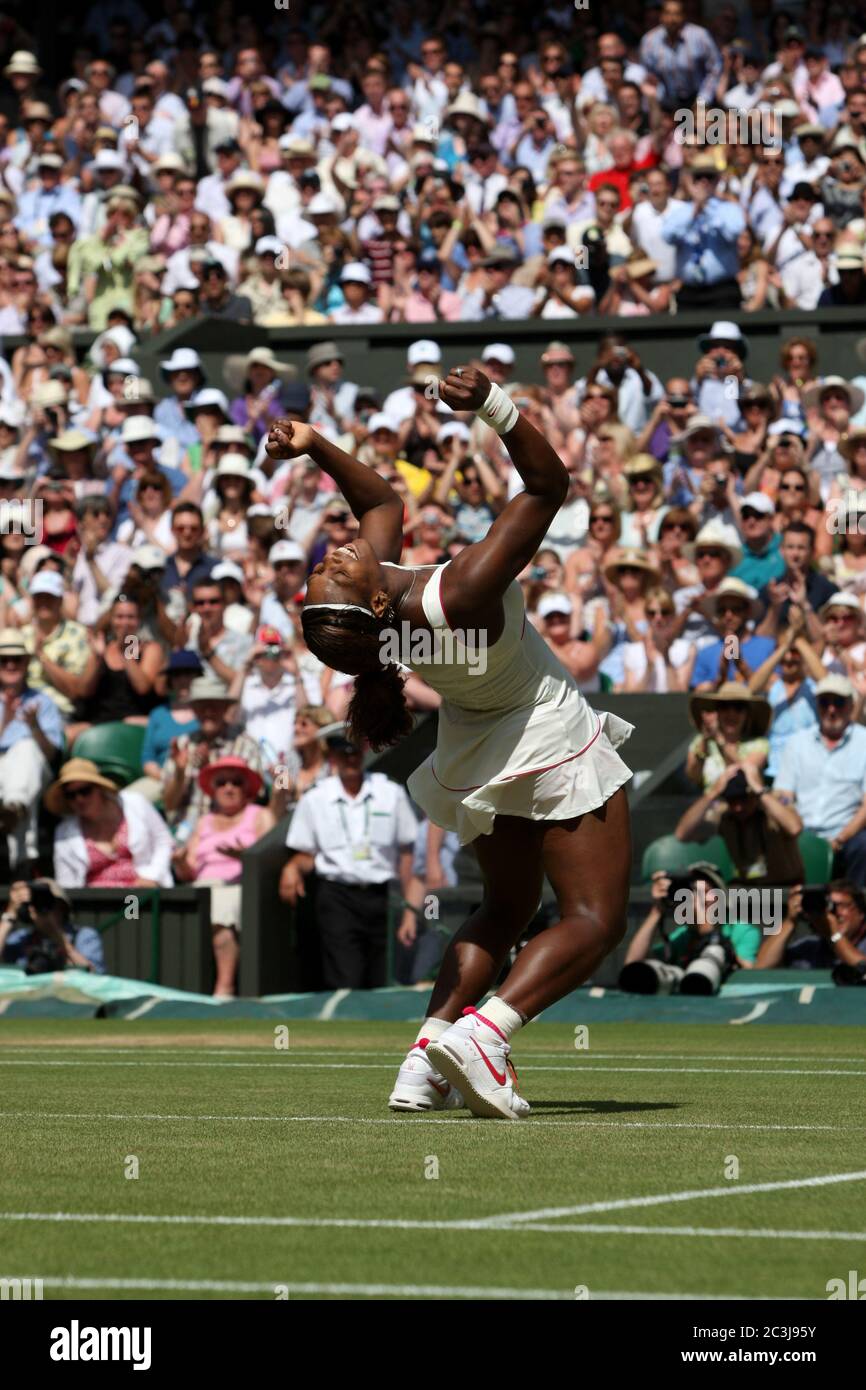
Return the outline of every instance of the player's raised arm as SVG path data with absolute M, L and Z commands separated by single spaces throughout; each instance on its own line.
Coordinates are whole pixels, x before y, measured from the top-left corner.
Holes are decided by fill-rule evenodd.
M 379 560 L 399 562 L 403 543 L 402 532 L 403 502 L 393 488 L 372 469 L 350 456 L 319 434 L 308 424 L 281 418 L 276 421 L 268 436 L 266 451 L 273 460 L 285 460 L 308 454 L 321 469 L 334 479 L 360 525 L 360 534 L 373 548 Z
M 568 473 L 559 457 L 544 436 L 520 414 L 507 395 L 480 371 L 467 367 L 454 369 L 440 388 L 441 398 L 455 410 L 472 410 L 500 434 L 526 489 L 508 502 L 483 540 L 458 553 L 446 573 L 446 599 L 451 597 L 453 610 L 458 614 L 498 600 L 536 553 L 568 493 Z

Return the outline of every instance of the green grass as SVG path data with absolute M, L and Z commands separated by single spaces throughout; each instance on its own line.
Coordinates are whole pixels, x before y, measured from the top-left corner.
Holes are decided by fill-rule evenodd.
M 592 1025 L 589 1051 L 575 1051 L 572 1027 L 537 1024 L 520 1036 L 514 1058 L 534 1117 L 514 1124 L 475 1120 L 462 1110 L 437 1118 L 390 1115 L 385 1105 L 411 1024 L 291 1023 L 289 1049 L 275 1051 L 273 1026 L 257 1023 L 7 1021 L 0 1031 L 0 1277 L 43 1277 L 46 1297 L 273 1298 L 276 1285 L 287 1285 L 291 1296 L 364 1296 L 376 1287 L 541 1291 L 568 1299 L 579 1285 L 600 1292 L 826 1299 L 826 1282 L 866 1266 L 863 1240 L 791 1238 L 778 1232 L 866 1232 L 865 1181 L 690 1200 L 544 1219 L 555 1230 L 493 1229 L 103 1223 L 5 1219 L 4 1214 L 82 1213 L 448 1222 L 688 1191 L 797 1180 L 866 1170 L 863 1031 L 855 1028 Z M 117 1287 L 123 1281 L 214 1281 L 218 1289 Z M 719 1228 L 773 1232 L 764 1238 L 685 1233 Z M 650 1233 L 558 1229 L 588 1224 L 650 1228 Z M 106 1281 L 99 1287 L 59 1286 L 57 1279 Z M 729 1155 L 739 1159 L 739 1182 L 724 1176 Z M 124 1178 L 127 1156 L 138 1158 L 139 1178 Z M 440 1177 L 424 1178 L 435 1157 Z

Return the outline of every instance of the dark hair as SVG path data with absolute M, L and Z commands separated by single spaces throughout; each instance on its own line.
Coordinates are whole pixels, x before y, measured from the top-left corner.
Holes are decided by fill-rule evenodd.
M 204 521 L 202 509 L 196 504 L 190 501 L 184 501 L 176 504 L 172 509 L 172 523 L 179 514 L 189 512 L 194 513 L 202 525 Z
M 814 528 L 802 521 L 794 520 L 785 526 L 782 533 L 784 537 L 790 533 L 807 535 L 809 539 L 810 548 L 814 548 L 816 536 Z M 795 471 L 799 472 L 799 470 L 784 470 L 787 471 Z
M 347 738 L 361 745 L 365 740 L 374 751 L 393 745 L 413 728 L 413 720 L 405 697 L 402 674 L 394 663 L 382 663 L 378 636 L 394 619 L 394 609 L 389 606 L 380 618 L 357 610 L 303 610 L 302 619 L 304 637 L 311 652 L 328 666 L 355 677 L 355 687 L 346 718 Z
M 827 886 L 827 893 L 834 892 L 844 893 L 850 897 L 859 911 L 866 916 L 866 890 L 849 880 L 843 878 L 832 880 Z

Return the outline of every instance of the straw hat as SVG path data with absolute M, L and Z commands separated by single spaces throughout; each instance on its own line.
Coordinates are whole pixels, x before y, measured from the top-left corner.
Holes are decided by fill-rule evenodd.
M 117 785 L 102 774 L 94 762 L 85 758 L 72 758 L 64 764 L 56 781 L 49 787 L 44 796 L 44 803 L 50 812 L 56 816 L 61 817 L 72 814 L 64 789 L 71 783 L 85 783 L 95 785 L 115 795 L 119 792 Z
M 242 392 L 251 365 L 258 364 L 268 367 L 280 381 L 284 382 L 296 379 L 297 372 L 293 365 L 280 362 L 269 346 L 255 347 L 246 354 L 231 354 L 226 358 L 223 371 L 224 378 L 230 390 L 236 394 Z
M 217 774 L 222 771 L 228 771 L 241 772 L 245 778 L 247 795 L 252 799 L 258 796 L 264 784 L 261 775 L 253 769 L 240 757 L 229 755 L 213 761 L 202 768 L 198 778 L 199 784 L 206 795 L 213 796 L 214 792 L 213 782 Z
M 819 383 L 804 394 L 803 403 L 805 411 L 819 407 L 822 395 L 829 389 L 836 388 L 844 391 L 848 398 L 849 411 L 852 415 L 857 413 L 861 408 L 866 400 L 866 393 L 860 388 L 851 384 L 841 376 L 835 375 L 828 375 Z
M 748 705 L 743 737 L 759 737 L 766 733 L 769 726 L 772 712 L 768 700 L 751 692 L 745 684 L 737 682 L 726 682 L 717 690 L 693 695 L 689 702 L 689 715 L 696 727 L 700 729 L 700 714 L 708 710 L 717 710 L 722 704 L 741 703 Z
M 603 573 L 605 578 L 614 581 L 618 571 L 624 568 L 634 568 L 640 570 L 652 579 L 654 583 L 658 583 L 661 577 L 660 572 L 643 551 L 634 548 L 624 547 L 617 550 L 614 558 L 605 565 Z
M 739 564 L 742 558 L 742 548 L 738 534 L 734 528 L 718 521 L 710 521 L 700 529 L 693 543 L 683 546 L 683 555 L 690 560 L 694 560 L 699 549 L 717 548 L 726 550 L 730 558 L 729 567 L 733 569 Z
M 724 595 L 735 596 L 745 602 L 749 608 L 749 616 L 753 618 L 759 617 L 761 612 L 761 606 L 756 590 L 738 578 L 729 575 L 724 578 L 716 589 L 701 601 L 700 608 L 704 615 L 714 620 L 717 615 L 717 602 Z
M 651 454 L 647 453 L 638 453 L 630 458 L 624 465 L 623 472 L 627 478 L 642 477 L 651 474 L 656 474 L 660 477 L 662 473 L 662 463 Z
M 854 450 L 857 446 L 866 443 L 866 427 L 858 427 L 849 431 L 846 437 L 840 440 L 837 446 L 839 452 L 846 460 L 850 461 Z

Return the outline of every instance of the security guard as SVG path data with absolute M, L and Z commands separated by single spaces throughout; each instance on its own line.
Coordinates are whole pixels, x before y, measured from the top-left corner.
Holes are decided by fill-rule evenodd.
M 335 773 L 302 795 L 292 819 L 287 838 L 287 847 L 295 853 L 281 875 L 280 896 L 292 905 L 306 895 L 305 878 L 315 868 L 317 876 L 316 910 L 325 988 L 376 988 L 386 984 L 388 884 L 399 877 L 404 900 L 409 886 L 417 826 L 406 791 L 381 773 L 364 773 L 362 751 L 343 734 L 335 733 L 326 739 Z M 403 915 L 414 920 L 410 908 Z

